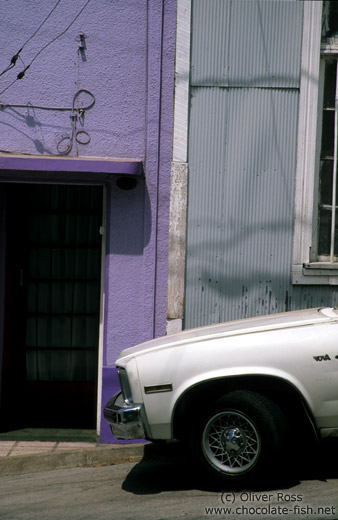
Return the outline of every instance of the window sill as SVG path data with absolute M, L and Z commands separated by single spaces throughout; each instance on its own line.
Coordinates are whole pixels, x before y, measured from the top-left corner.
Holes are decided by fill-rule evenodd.
M 292 283 L 295 285 L 338 285 L 338 263 L 315 262 L 313 263 L 296 264 L 292 266 Z

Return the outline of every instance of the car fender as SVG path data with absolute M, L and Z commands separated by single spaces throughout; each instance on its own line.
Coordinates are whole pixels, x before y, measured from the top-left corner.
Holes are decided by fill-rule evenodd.
M 161 439 L 169 439 L 173 438 L 173 422 L 176 409 L 180 401 L 190 390 L 199 385 L 229 378 L 251 376 L 269 376 L 283 381 L 296 388 L 303 398 L 313 415 L 313 399 L 299 380 L 288 373 L 280 370 L 269 367 L 255 367 L 241 366 L 234 368 L 230 368 L 204 372 L 181 381 L 177 386 L 173 385 L 172 391 L 151 394 L 151 395 L 144 394 L 144 405 L 149 424 L 151 425 L 152 434 L 153 438 Z

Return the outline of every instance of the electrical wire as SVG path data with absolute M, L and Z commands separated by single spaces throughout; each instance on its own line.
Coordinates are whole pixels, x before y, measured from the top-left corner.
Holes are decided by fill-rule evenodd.
M 29 104 L 29 108 L 44 110 L 59 111 L 86 111 L 90 109 L 94 106 L 95 102 L 95 97 L 93 93 L 89 90 L 85 89 L 79 89 L 74 96 L 72 106 L 58 107 L 54 107 L 38 105 Z M 75 103 L 77 99 L 82 93 L 86 94 L 90 96 L 91 100 L 89 104 L 82 107 L 75 107 Z M 5 103 L 0 103 L 0 110 L 8 107 L 13 108 L 27 108 L 28 105 L 21 104 Z
M 92 0 L 87 0 L 86 4 L 84 5 L 76 16 L 73 20 L 66 28 L 66 29 L 48 43 L 39 51 L 38 52 L 31 61 L 30 63 L 18 76 L 22 74 L 22 76 L 17 79 L 22 79 L 26 71 L 44 50 L 58 39 L 64 35 L 70 28 L 75 22 L 90 2 Z
M 87 7 L 91 0 L 87 0 L 87 1 L 69 25 L 58 35 L 54 38 L 38 51 L 31 61 L 17 76 L 15 80 L 2 91 L 0 92 L 0 96 L 9 89 L 17 80 L 22 80 L 25 75 L 26 71 L 29 69 L 32 64 L 44 50 L 61 37 L 66 33 L 79 17 L 86 7 Z M 7 69 L 9 70 L 15 66 L 15 63 Z M 16 61 L 19 56 L 16 54 Z
M 1 95 L 7 91 L 12 85 L 16 83 L 17 79 L 16 77 L 13 82 L 12 80 L 12 84 L 11 82 L 0 94 Z
M 59 155 L 68 155 L 72 149 L 75 142 L 82 145 L 86 145 L 90 143 L 91 139 L 89 132 L 83 129 L 77 130 L 77 123 L 83 124 L 85 113 L 93 107 L 95 103 L 95 96 L 89 89 L 79 89 L 74 95 L 71 107 L 51 107 L 28 104 L 30 105 L 14 104 L 4 104 L 0 103 L 0 110 L 3 110 L 7 108 L 25 108 L 54 111 L 69 111 L 73 112 L 70 116 L 71 124 L 71 132 L 62 136 L 56 146 Z M 76 106 L 76 102 L 82 93 L 90 97 L 90 99 L 86 106 Z
M 15 64 L 16 64 L 17 58 L 18 55 L 14 55 L 16 56 L 13 56 L 11 61 L 10 65 L 9 65 L 0 73 L 0 77 L 6 73 L 13 68 L 14 68 Z
M 39 31 L 46 22 L 50 17 L 55 10 L 58 5 L 60 4 L 61 0 L 58 0 L 53 8 L 47 16 L 36 30 L 32 35 L 24 44 L 20 50 L 18 54 L 22 51 L 25 46 L 30 42 Z
M 61 0 L 58 0 L 53 8 L 49 13 L 47 16 L 35 31 L 26 41 L 22 46 L 20 49 L 11 59 L 10 65 L 6 68 L 0 73 L 0 77 L 10 70 L 15 66 L 17 61 L 20 56 L 20 54 L 24 48 L 34 37 L 50 17 L 58 5 L 60 4 Z
M 72 114 L 70 115 L 71 123 L 71 134 L 67 134 L 63 136 L 57 144 L 57 150 L 60 155 L 68 155 L 71 151 L 73 147 L 74 142 L 79 144 L 86 145 L 90 143 L 91 139 L 90 134 L 85 130 L 77 130 L 77 121 L 83 121 L 84 115 L 86 110 L 90 109 L 95 103 L 95 98 L 93 94 L 86 89 L 81 89 L 77 91 L 73 98 L 72 109 Z M 77 99 L 82 93 L 89 94 L 92 98 L 92 102 L 86 107 L 76 107 L 75 104 Z

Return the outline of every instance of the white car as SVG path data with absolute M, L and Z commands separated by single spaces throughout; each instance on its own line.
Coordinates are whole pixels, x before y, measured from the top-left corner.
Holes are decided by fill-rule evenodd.
M 263 474 L 267 475 L 272 466 L 282 462 L 291 449 L 298 449 L 312 434 L 318 438 L 338 436 L 338 310 L 330 308 L 297 311 L 241 320 L 194 329 L 153 340 L 123 351 L 116 362 L 122 391 L 107 403 L 104 413 L 115 437 L 123 439 L 142 438 L 153 440 L 189 440 L 198 459 L 206 469 L 225 480 L 239 483 L 252 481 Z

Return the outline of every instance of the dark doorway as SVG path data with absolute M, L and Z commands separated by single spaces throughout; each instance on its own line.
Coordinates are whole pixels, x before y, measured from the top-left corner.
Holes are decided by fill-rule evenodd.
M 101 258 L 102 186 L 39 184 L 6 184 L 1 187 L 5 191 L 6 211 L 5 244 L 6 248 L 4 330 L 1 403 L 2 415 L 2 429 L 31 427 L 60 428 L 95 428 L 98 359 Z

